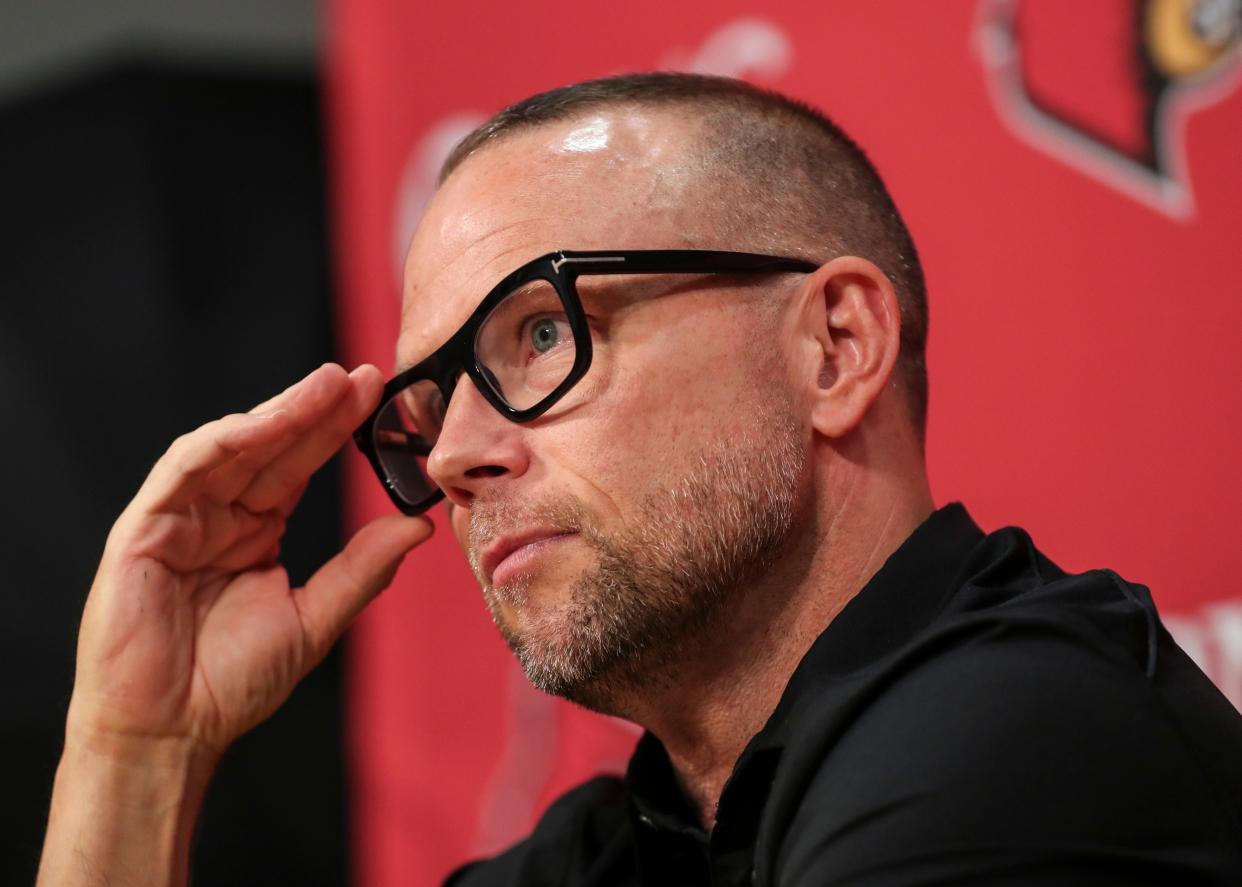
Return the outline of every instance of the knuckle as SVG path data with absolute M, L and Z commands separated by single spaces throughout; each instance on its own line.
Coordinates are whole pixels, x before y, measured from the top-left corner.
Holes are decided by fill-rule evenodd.
M 270 495 L 275 497 L 278 502 L 287 496 L 303 482 L 303 478 L 297 473 L 283 466 L 275 465 L 267 476 L 267 489 Z
M 193 432 L 177 436 L 168 448 L 162 461 L 177 473 L 182 474 L 192 473 L 193 462 L 191 457 L 194 447 Z
M 283 470 L 273 466 L 264 471 L 250 486 L 241 498 L 244 505 L 254 511 L 265 512 L 282 504 L 302 482 L 287 475 Z
M 364 565 L 360 563 L 356 553 L 347 548 L 342 553 L 340 564 L 340 575 L 342 583 L 345 587 L 353 591 L 360 591 L 366 589 L 370 583 L 370 577 Z
M 175 459 L 183 456 L 186 452 L 193 444 L 193 439 L 195 432 L 186 432 L 175 437 L 167 449 L 167 455 Z

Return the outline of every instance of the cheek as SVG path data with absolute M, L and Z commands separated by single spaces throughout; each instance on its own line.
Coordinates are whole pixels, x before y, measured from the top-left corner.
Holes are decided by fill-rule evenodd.
M 657 479 L 684 471 L 688 463 L 697 458 L 707 440 L 738 432 L 746 419 L 733 408 L 741 386 L 754 384 L 736 360 L 735 343 L 708 336 L 680 338 L 658 335 L 627 350 L 625 359 L 610 365 L 606 382 L 594 390 L 588 414 L 582 416 L 580 440 L 592 463 L 589 475 L 622 491 L 646 492 Z
M 780 362 L 754 360 L 751 326 L 732 316 L 719 324 L 720 314 L 705 310 L 695 314 L 661 318 L 661 322 L 630 326 L 600 349 L 574 409 L 541 431 L 539 450 L 551 478 L 562 478 L 586 494 L 585 502 L 602 518 L 613 519 L 630 513 L 657 488 L 664 488 L 686 474 L 710 445 L 754 433 L 754 410 L 786 382 L 774 369 Z
M 625 520 L 635 504 L 645 498 L 653 479 L 666 471 L 664 463 L 670 451 L 680 449 L 678 427 L 671 427 L 666 412 L 669 400 L 661 382 L 637 366 L 610 367 L 606 380 L 598 379 L 583 394 L 584 401 L 568 416 L 546 427 L 532 439 L 532 453 L 537 453 L 554 488 L 563 485 L 605 524 Z

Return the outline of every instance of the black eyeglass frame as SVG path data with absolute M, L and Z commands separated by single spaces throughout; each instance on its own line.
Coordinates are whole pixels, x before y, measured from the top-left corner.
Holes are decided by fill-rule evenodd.
M 590 370 L 592 346 L 587 320 L 576 286 L 577 278 L 584 275 L 667 274 L 760 274 L 816 271 L 817 264 L 801 259 L 740 252 L 705 250 L 654 250 L 578 251 L 562 250 L 534 258 L 506 276 L 490 290 L 459 330 L 428 357 L 387 381 L 377 408 L 354 433 L 355 445 L 367 458 L 390 498 L 404 514 L 415 515 L 425 512 L 445 496 L 440 489 L 419 504 L 410 503 L 400 495 L 380 461 L 373 432 L 378 417 L 392 399 L 416 380 L 431 380 L 440 389 L 446 409 L 459 375 L 464 371 L 489 404 L 503 416 L 516 424 L 535 420 L 558 402 Z M 517 409 L 505 402 L 487 378 L 487 372 L 474 357 L 477 331 L 493 310 L 518 287 L 535 280 L 547 280 L 557 292 L 575 341 L 575 362 L 564 380 L 538 402 L 526 409 Z

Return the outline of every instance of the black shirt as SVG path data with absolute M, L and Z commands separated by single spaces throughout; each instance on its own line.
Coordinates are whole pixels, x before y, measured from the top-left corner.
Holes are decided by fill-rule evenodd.
M 494 859 L 469 865 L 448 879 L 454 887 L 502 885 L 885 885 L 1242 885 L 1242 717 L 1167 635 L 1146 588 L 1128 584 L 1108 570 L 1069 576 L 1037 551 L 1027 533 L 1012 527 L 984 536 L 959 504 L 937 511 L 909 538 L 821 635 L 795 671 L 772 717 L 740 757 L 718 803 L 716 827 L 706 835 L 679 789 L 663 747 L 650 733 L 641 738 L 624 779 L 599 777 L 561 797 L 544 815 L 530 838 Z

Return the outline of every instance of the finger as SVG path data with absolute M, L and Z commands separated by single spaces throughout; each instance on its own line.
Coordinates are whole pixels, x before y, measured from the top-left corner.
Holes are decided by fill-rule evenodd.
M 286 529 L 284 517 L 273 512 L 268 512 L 263 515 L 260 523 L 249 533 L 234 540 L 210 559 L 210 569 L 233 573 L 255 568 L 270 566 L 275 559 L 273 549 L 278 550 L 279 542 Z
M 201 493 L 215 503 L 224 506 L 234 503 L 260 472 L 293 444 L 297 434 L 286 418 L 287 433 L 256 446 L 245 448 L 231 459 L 212 469 L 201 485 Z
M 289 493 L 285 500 L 277 504 L 271 511 L 277 513 L 286 518 L 290 516 L 295 509 L 307 489 L 308 483 L 303 483 Z
M 330 411 L 323 412 L 314 423 L 309 423 L 291 446 L 254 476 L 253 480 L 238 497 L 238 501 L 252 511 L 261 512 L 277 507 L 306 482 L 307 478 L 335 454 L 377 404 L 383 385 L 383 378 L 374 366 L 364 365 L 349 375 L 350 385 Z
M 245 414 L 230 415 L 209 423 L 176 439 L 155 464 L 131 505 L 136 510 L 150 512 L 181 510 L 200 493 L 206 476 L 245 450 L 260 449 L 290 432 L 286 413 L 279 413 L 265 415 Z
M 288 435 L 239 453 L 236 458 L 215 468 L 203 486 L 203 493 L 218 503 L 231 503 L 239 498 L 259 474 L 297 443 L 303 434 L 323 423 L 350 390 L 351 380 L 342 368 L 334 364 L 326 364 L 277 397 L 257 407 L 252 412 L 262 413 L 273 408 L 284 416 L 291 430 Z
M 244 451 L 259 451 L 277 441 L 287 432 L 294 419 L 303 425 L 311 421 L 315 407 L 322 409 L 325 401 L 332 402 L 343 393 L 348 375 L 337 365 L 325 364 L 276 397 L 247 414 L 228 416 L 205 425 L 177 439 L 153 468 L 132 506 L 140 510 L 180 510 L 201 493 L 205 477 Z
M 251 558 L 247 568 L 247 572 L 264 571 L 280 566 L 280 543 L 278 538 L 256 557 Z M 198 574 L 197 587 L 209 587 L 214 583 L 231 581 L 238 573 L 238 569 L 228 569 L 214 565 L 210 568 L 202 571 Z M 233 557 L 232 552 L 222 555 L 223 560 Z
M 165 514 L 155 516 L 131 531 L 129 545 L 143 553 L 163 560 L 172 568 L 182 572 L 205 569 L 212 575 L 230 573 L 267 566 L 276 561 L 279 553 L 279 541 L 285 532 L 287 520 L 305 490 L 304 485 L 276 508 L 257 514 L 237 504 L 217 505 L 194 509 L 195 519 L 183 515 Z M 151 531 L 146 527 L 159 527 L 163 530 Z
M 123 526 L 115 540 L 110 535 L 109 546 L 116 551 L 118 545 L 130 557 L 145 557 L 157 560 L 176 572 L 183 573 L 211 566 L 221 554 L 256 533 L 266 532 L 266 525 L 275 522 L 283 523 L 284 517 L 274 514 L 255 515 L 240 507 L 199 504 L 183 512 L 161 512 L 131 516 Z
M 318 662 L 362 608 L 390 583 L 403 558 L 408 552 L 431 536 L 434 528 L 429 518 L 390 515 L 371 522 L 358 531 L 340 554 L 328 562 L 302 587 L 292 593 L 299 611 L 309 656 L 305 667 L 309 669 Z
M 264 414 L 292 408 L 299 399 L 305 397 L 308 390 L 325 383 L 332 384 L 334 380 L 338 384 L 347 374 L 343 367 L 334 363 L 325 363 L 309 374 L 274 397 L 257 405 L 249 412 L 255 414 Z

